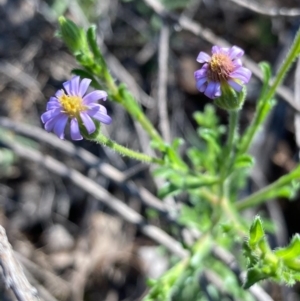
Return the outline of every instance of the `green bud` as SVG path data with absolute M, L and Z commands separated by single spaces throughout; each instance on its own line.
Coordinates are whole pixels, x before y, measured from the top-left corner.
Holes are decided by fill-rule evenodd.
M 262 239 L 264 239 L 265 235 L 261 220 L 259 216 L 256 216 L 250 228 L 249 235 L 249 239 L 248 243 L 250 247 L 251 248 L 255 248 L 258 243 L 261 242 Z
M 62 16 L 61 15 L 58 19 L 60 30 L 59 32 L 63 40 L 71 52 L 76 55 L 80 53 L 85 53 L 88 49 L 88 45 L 86 37 L 85 32 L 82 28 L 78 27 L 74 22 Z
M 225 110 L 240 110 L 244 102 L 246 95 L 246 90 L 245 85 L 243 88 L 241 92 L 238 92 L 233 89 L 230 85 L 226 83 L 222 84 L 221 85 L 221 89 L 222 93 L 220 97 L 219 97 L 214 100 L 216 105 L 221 108 Z

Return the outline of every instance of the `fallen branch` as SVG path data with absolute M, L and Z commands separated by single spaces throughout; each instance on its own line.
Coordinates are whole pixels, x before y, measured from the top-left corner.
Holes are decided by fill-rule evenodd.
M 14 252 L 7 238 L 5 230 L 1 225 L 0 228 L 0 265 L 2 269 L 2 278 L 7 288 L 11 289 L 13 293 L 18 301 L 35 301 L 39 300 L 36 289 L 30 284 L 25 275 L 21 266 L 14 256 Z

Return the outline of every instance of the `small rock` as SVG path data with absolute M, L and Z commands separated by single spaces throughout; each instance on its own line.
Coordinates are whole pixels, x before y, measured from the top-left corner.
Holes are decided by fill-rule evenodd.
M 138 255 L 140 256 L 143 263 L 145 267 L 145 273 L 147 277 L 155 279 L 159 278 L 167 269 L 169 263 L 167 258 L 159 254 L 156 246 L 152 247 L 153 246 L 143 246 L 138 249 Z
M 58 224 L 56 224 L 47 229 L 43 235 L 43 242 L 44 240 L 46 250 L 50 253 L 73 249 L 74 245 L 74 240 L 73 238 L 67 230 L 62 226 Z

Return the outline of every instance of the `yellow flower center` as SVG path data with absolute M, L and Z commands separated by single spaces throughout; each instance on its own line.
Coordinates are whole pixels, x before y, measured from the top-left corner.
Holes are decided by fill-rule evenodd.
M 59 101 L 63 108 L 64 112 L 65 113 L 71 117 L 75 117 L 79 115 L 79 113 L 86 110 L 88 108 L 82 104 L 83 101 L 81 97 L 77 96 L 66 95 L 64 92 L 63 95 L 59 97 L 58 98 Z
M 220 82 L 224 80 L 227 81 L 229 78 L 230 73 L 234 70 L 235 67 L 231 59 L 227 54 L 221 53 L 217 53 L 212 55 L 209 65 L 208 74 L 208 76 L 210 80 Z

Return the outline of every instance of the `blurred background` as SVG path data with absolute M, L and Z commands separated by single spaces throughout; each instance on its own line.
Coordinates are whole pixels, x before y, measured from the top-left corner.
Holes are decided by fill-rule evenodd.
M 47 100 L 72 76 L 71 71 L 78 66 L 57 35 L 57 17 L 63 15 L 86 28 L 92 23 L 97 25 L 99 43 L 113 75 L 118 82 L 125 82 L 159 130 L 163 129 L 166 138 L 184 137 L 188 145 L 197 145 L 198 140 L 192 115 L 196 110 L 202 110 L 210 100 L 196 90 L 193 74 L 200 66 L 195 60 L 200 51 L 210 52 L 212 44 L 228 43 L 243 48 L 247 56 L 247 66 L 257 73 L 257 63 L 264 60 L 271 63 L 275 72 L 287 51 L 300 24 L 299 12 L 294 16 L 283 16 L 276 8 L 300 8 L 298 0 L 253 0 L 250 8 L 242 4 L 249 1 L 217 0 L 52 0 L 0 0 L 0 137 L 0 223 L 6 229 L 9 240 L 32 281 L 39 290 L 45 290 L 44 300 L 82 300 L 97 301 L 140 300 L 147 290 L 146 278 L 160 276 L 173 259 L 173 254 L 142 233 L 138 226 L 125 220 L 102 201 L 75 183 L 70 177 L 70 171 L 77 171 L 98 184 L 106 191 L 140 214 L 144 221 L 170 232 L 180 241 L 182 234 L 180 225 L 173 223 L 140 201 L 139 197 L 124 182 L 144 188 L 155 198 L 160 182 L 152 179 L 150 167 L 122 157 L 101 146 L 85 141 L 73 142 L 61 141 L 43 131 L 40 116 L 45 110 Z M 300 83 L 295 80 L 296 67 L 289 74 L 278 98 L 278 103 L 258 137 L 252 150 L 258 163 L 254 169 L 245 195 L 268 184 L 295 167 L 298 161 L 299 124 L 296 112 L 300 105 L 300 98 L 293 95 Z M 264 216 L 275 223 L 276 233 L 271 239 L 274 247 L 286 244 L 291 235 L 300 232 L 300 202 L 298 196 L 293 201 L 277 200 L 261 208 Z M 140 127 L 133 122 L 122 108 L 108 100 L 105 104 L 114 122 L 104 128 L 105 133 L 122 145 L 151 154 L 150 142 Z M 248 86 L 248 95 L 241 117 L 241 132 L 246 128 L 252 118 L 261 83 L 255 74 Z M 270 284 L 269 291 L 274 300 L 300 300 L 296 293 L 298 287 L 288 289 Z M 186 202 L 185 195 L 164 201 L 171 215 L 176 209 L 179 202 Z M 169 129 L 164 128 L 160 114 L 161 102 L 167 105 Z M 227 122 L 227 113 L 217 110 L 222 124 Z M 14 300 L 3 287 L 1 300 Z M 57 161 L 46 161 L 44 155 Z M 102 197 L 109 203 L 109 194 Z

